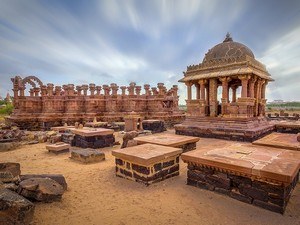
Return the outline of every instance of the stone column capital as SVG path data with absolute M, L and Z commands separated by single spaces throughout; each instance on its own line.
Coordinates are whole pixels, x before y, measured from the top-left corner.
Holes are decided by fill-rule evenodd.
M 206 79 L 202 79 L 198 81 L 198 83 L 199 85 L 203 85 L 207 84 L 207 80 Z
M 248 75 L 240 75 L 237 77 L 241 80 L 249 80 L 250 78 L 250 76 Z
M 221 84 L 227 83 L 231 81 L 231 78 L 229 77 L 222 77 L 218 79 L 223 83 Z

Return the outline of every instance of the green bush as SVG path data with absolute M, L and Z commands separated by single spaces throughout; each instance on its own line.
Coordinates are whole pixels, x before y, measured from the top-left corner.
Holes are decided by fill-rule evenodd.
M 13 105 L 11 104 L 7 104 L 6 106 L 0 109 L 0 114 L 3 115 L 10 115 L 12 113 L 13 109 Z

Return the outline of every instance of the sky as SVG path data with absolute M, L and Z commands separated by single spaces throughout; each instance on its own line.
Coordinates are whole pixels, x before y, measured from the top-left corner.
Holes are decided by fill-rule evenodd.
M 116 83 L 120 86 L 135 82 L 139 85 L 149 84 L 153 86 L 161 82 L 169 88 L 175 84 L 179 85 L 180 104 L 184 104 L 186 97 L 186 88 L 184 84 L 178 83 L 188 65 L 201 63 L 207 51 L 215 45 L 223 41 L 227 32 L 231 33 L 233 40 L 244 44 L 252 50 L 256 59 L 266 65 L 268 70 L 275 82 L 270 83 L 267 88 L 266 98 L 270 101 L 277 99 L 281 99 L 289 101 L 300 99 L 300 0 L 190 0 L 86 0 L 0 0 L 0 96 L 5 96 L 8 90 L 11 94 L 12 85 L 10 78 L 19 75 L 23 78 L 30 75 L 37 76 L 44 84 L 51 83 L 59 85 L 72 83 L 76 85 L 94 83 L 98 85 Z

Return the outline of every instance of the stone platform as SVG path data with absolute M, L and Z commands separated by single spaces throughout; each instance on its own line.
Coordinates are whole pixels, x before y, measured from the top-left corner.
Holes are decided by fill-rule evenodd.
M 72 130 L 72 133 L 75 134 L 74 140 L 75 144 L 75 146 L 85 148 L 92 148 L 96 149 L 97 148 L 101 148 L 113 146 L 115 139 L 113 134 L 114 130 L 110 129 L 100 128 L 84 128 L 82 129 L 76 129 Z
M 70 158 L 77 161 L 85 163 L 101 162 L 99 161 L 105 160 L 105 154 L 102 152 L 98 150 L 92 149 L 80 149 L 76 150 L 71 150 L 71 156 Z
M 46 145 L 46 148 L 49 152 L 57 154 L 59 153 L 68 152 L 70 147 L 70 145 L 63 142 L 58 142 L 54 144 Z
M 179 175 L 179 156 L 182 152 L 182 150 L 177 148 L 163 146 L 151 144 L 145 144 L 139 146 L 129 147 L 125 149 L 120 149 L 112 151 L 112 155 L 115 156 L 116 168 L 116 175 L 124 178 L 143 183 L 147 185 L 164 180 L 171 177 Z
M 182 154 L 182 160 L 188 164 L 187 184 L 201 188 L 206 189 L 224 194 L 241 201 L 261 207 L 279 213 L 283 213 L 293 190 L 297 183 L 299 178 L 300 160 L 300 156 L 299 152 L 272 148 L 264 148 L 250 145 L 246 146 L 237 143 L 228 147 L 218 148 L 207 150 L 198 150 Z
M 88 122 L 83 125 L 86 127 L 101 128 L 107 128 L 108 124 L 108 122 Z
M 277 132 L 284 133 L 291 133 L 295 134 L 300 133 L 300 121 L 271 121 L 271 123 L 275 125 L 275 129 Z
M 184 152 L 192 150 L 196 148 L 196 143 L 201 139 L 197 137 L 186 136 L 171 134 L 160 134 L 158 135 L 154 135 L 142 136 L 134 138 L 134 140 L 136 140 L 138 145 L 144 144 L 147 143 L 165 146 L 172 147 L 182 148 Z
M 149 130 L 153 133 L 160 133 L 166 131 L 165 124 L 164 126 L 164 121 L 158 120 L 143 120 L 142 122 L 142 126 L 144 130 Z
M 194 117 L 190 116 L 181 124 L 175 126 L 176 134 L 183 135 L 203 137 L 210 138 L 216 138 L 230 140 L 251 142 L 260 138 L 270 133 L 274 130 L 274 125 L 269 124 L 265 117 L 258 118 L 254 118 L 224 117 Z
M 274 133 L 268 135 L 260 139 L 253 142 L 252 144 L 257 145 L 273 147 L 278 148 L 288 149 L 293 150 L 300 151 L 300 142 L 297 141 L 297 134 L 279 133 Z

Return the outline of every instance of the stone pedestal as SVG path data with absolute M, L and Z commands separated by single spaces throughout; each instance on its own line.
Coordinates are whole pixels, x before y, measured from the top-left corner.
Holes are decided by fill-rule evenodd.
M 68 152 L 70 147 L 70 145 L 63 142 L 58 142 L 58 143 L 47 145 L 46 144 L 46 148 L 49 152 L 57 154 L 60 153 Z
M 74 140 L 75 144 L 75 146 L 85 148 L 93 148 L 93 149 L 113 146 L 115 139 L 113 133 L 114 131 L 110 129 L 98 128 L 94 128 L 96 129 L 76 129 L 71 131 L 75 134 Z
M 142 130 L 141 123 L 141 117 L 137 114 L 133 112 L 132 111 L 129 115 L 124 117 L 125 125 L 124 131 L 126 132 L 133 131 Z
M 283 213 L 293 190 L 297 183 L 299 178 L 299 171 L 300 167 L 299 163 L 300 157 L 298 152 L 294 151 L 274 149 L 268 149 L 256 147 L 242 146 L 236 144 L 231 146 L 204 151 L 194 151 L 182 154 L 182 160 L 188 164 L 187 180 L 187 184 L 200 188 L 205 189 L 227 195 L 233 198 L 246 203 L 255 205 L 274 212 Z
M 168 178 L 179 175 L 179 156 L 182 152 L 181 149 L 150 144 L 145 144 L 139 146 L 129 147 L 125 149 L 116 150 L 112 151 L 112 155 L 115 156 L 116 168 L 116 175 L 124 178 L 143 183 L 146 185 L 161 181 Z
M 149 130 L 153 133 L 158 133 L 166 131 L 166 129 L 164 125 L 164 121 L 156 120 L 143 120 L 142 125 L 144 130 Z
M 105 160 L 105 155 L 104 153 L 99 151 L 100 150 L 90 149 L 81 149 L 77 150 L 71 150 L 71 156 L 70 158 L 77 161 L 85 163 L 89 163 L 98 162 Z

